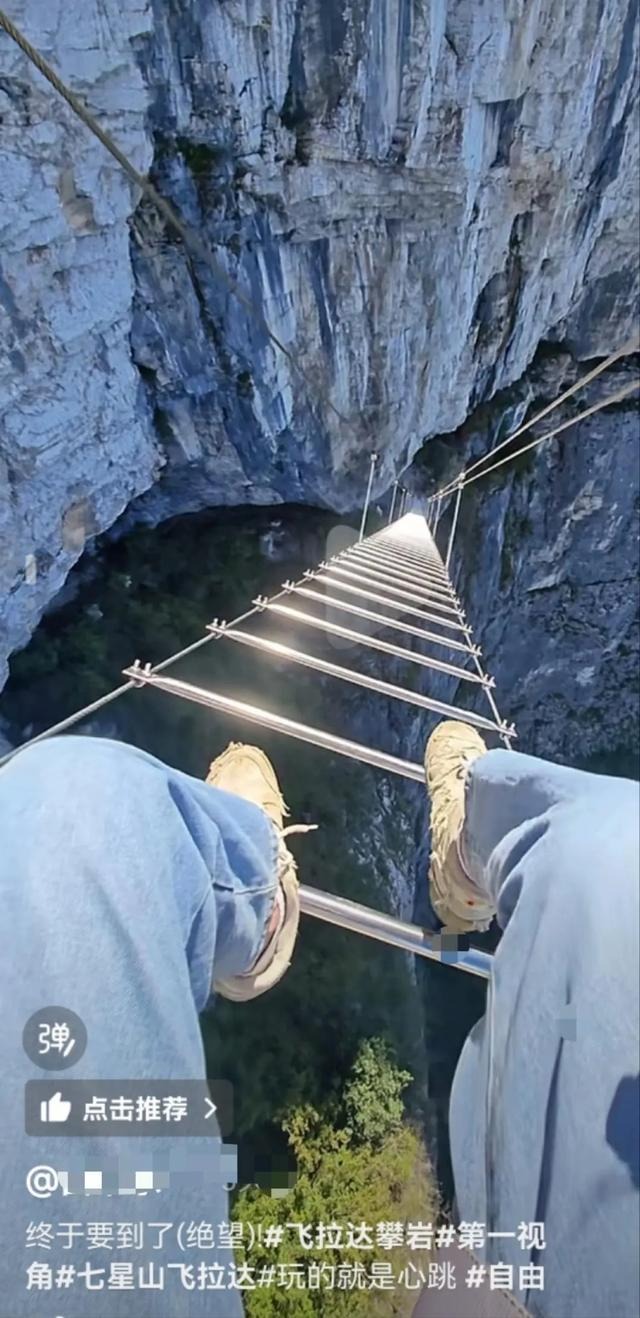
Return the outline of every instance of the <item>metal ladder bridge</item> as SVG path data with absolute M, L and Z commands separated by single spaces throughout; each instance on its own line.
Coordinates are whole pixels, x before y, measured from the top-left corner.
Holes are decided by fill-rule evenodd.
M 425 517 L 413 512 L 403 513 L 383 529 L 365 538 L 364 532 L 371 485 L 370 481 L 358 540 L 294 581 L 286 581 L 275 596 L 258 596 L 244 615 L 232 622 L 214 620 L 207 628 L 207 638 L 252 649 L 258 657 L 270 656 L 364 688 L 383 699 L 402 701 L 441 717 L 464 720 L 510 747 L 516 731 L 500 717 L 494 694 L 494 680 L 483 670 L 481 654 L 448 573 L 460 500 L 456 500 L 446 554 L 443 560 Z M 221 712 L 245 724 L 258 725 L 400 777 L 424 784 L 424 765 L 344 737 L 325 728 L 302 723 L 254 704 L 168 676 L 164 671 L 179 655 L 155 667 L 138 660 L 124 671 L 128 686 L 145 687 Z M 492 956 L 478 948 L 460 949 L 453 935 L 442 936 L 368 907 L 302 884 L 300 890 L 301 912 L 425 958 L 441 962 L 486 979 L 490 976 Z M 430 674 L 446 674 L 482 693 L 483 712 L 462 708 L 415 689 L 327 659 L 248 630 L 243 623 L 263 612 L 283 624 L 339 638 L 356 648 L 374 651 L 379 658 L 392 657 L 427 679 Z

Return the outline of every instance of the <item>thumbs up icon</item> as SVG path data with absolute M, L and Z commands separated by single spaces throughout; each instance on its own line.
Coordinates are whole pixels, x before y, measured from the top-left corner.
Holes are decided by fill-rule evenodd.
M 40 1118 L 42 1122 L 55 1123 L 63 1123 L 67 1121 L 71 1111 L 71 1102 L 63 1099 L 60 1091 L 52 1095 L 49 1100 L 43 1100 L 40 1105 Z

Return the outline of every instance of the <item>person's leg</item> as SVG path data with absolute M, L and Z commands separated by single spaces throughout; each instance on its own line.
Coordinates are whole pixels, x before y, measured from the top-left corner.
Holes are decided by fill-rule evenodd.
M 517 1232 L 521 1223 L 545 1222 L 546 1249 L 521 1249 L 517 1239 L 492 1236 L 485 1258 L 514 1264 L 516 1289 L 520 1263 L 545 1265 L 544 1291 L 518 1290 L 530 1311 L 548 1318 L 630 1318 L 638 1312 L 638 787 L 630 782 L 585 774 L 501 749 L 479 756 L 468 770 L 460 856 L 471 879 L 496 908 L 504 933 L 496 954 L 486 1013 L 466 1042 L 455 1077 L 450 1109 L 450 1133 L 458 1209 L 462 1219 L 486 1223 L 489 1232 Z
M 143 1249 L 88 1249 L 81 1235 L 71 1251 L 54 1239 L 51 1249 L 25 1245 L 28 1223 L 74 1221 L 83 1232 L 89 1222 L 222 1223 L 227 1217 L 226 1172 L 220 1168 L 220 1138 L 117 1138 L 27 1137 L 24 1132 L 25 1081 L 53 1077 L 30 1062 L 22 1047 L 22 1031 L 31 1014 L 46 1006 L 68 1007 L 82 1017 L 89 1035 L 85 1054 L 74 1068 L 57 1076 L 62 1092 L 65 1079 L 205 1079 L 198 1015 L 209 997 L 212 981 L 246 974 L 263 948 L 278 887 L 279 846 L 276 830 L 258 806 L 174 771 L 141 752 L 111 741 L 64 737 L 23 751 L 0 772 L 0 889 L 3 913 L 0 958 L 0 999 L 3 1004 L 1 1130 L 3 1175 L 1 1308 L 14 1318 L 52 1312 L 75 1318 L 95 1306 L 107 1318 L 206 1316 L 236 1318 L 243 1311 L 238 1291 L 183 1289 L 178 1270 L 165 1271 L 163 1290 L 108 1289 L 109 1264 L 133 1262 L 136 1277 L 142 1263 L 230 1264 L 231 1250 L 181 1253 L 172 1232 L 165 1233 L 163 1251 L 152 1247 L 153 1232 Z M 89 1167 L 125 1154 L 143 1170 L 170 1151 L 173 1159 L 188 1152 L 200 1171 L 151 1196 L 32 1199 L 24 1186 L 28 1169 L 43 1164 L 62 1170 L 72 1155 L 84 1155 Z M 85 1265 L 106 1269 L 98 1298 L 87 1293 L 84 1280 L 48 1297 L 37 1289 L 26 1290 L 27 1269 L 31 1263 Z

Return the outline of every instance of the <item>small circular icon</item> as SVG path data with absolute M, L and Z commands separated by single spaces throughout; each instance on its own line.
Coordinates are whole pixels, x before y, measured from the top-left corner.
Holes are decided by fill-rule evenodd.
M 30 1169 L 26 1178 L 26 1188 L 33 1197 L 42 1199 L 49 1198 L 57 1190 L 59 1182 L 58 1174 L 52 1167 L 45 1165 L 39 1165 Z
M 41 1008 L 31 1016 L 24 1027 L 23 1036 L 23 1047 L 30 1060 L 40 1068 L 51 1071 L 66 1070 L 77 1063 L 84 1053 L 87 1045 L 87 1031 L 80 1017 L 70 1009 L 58 1006 Z

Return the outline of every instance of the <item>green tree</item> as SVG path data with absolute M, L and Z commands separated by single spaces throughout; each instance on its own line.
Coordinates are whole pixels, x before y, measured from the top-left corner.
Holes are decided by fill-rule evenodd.
M 403 1091 L 413 1078 L 408 1071 L 401 1071 L 394 1065 L 388 1044 L 379 1038 L 363 1041 L 353 1067 L 352 1075 L 344 1089 L 343 1101 L 346 1120 L 356 1143 L 379 1147 L 389 1135 L 400 1127 L 403 1117 Z
M 383 1262 L 391 1264 L 396 1275 L 411 1257 L 402 1246 L 389 1251 L 376 1245 L 375 1227 L 378 1222 L 436 1221 L 439 1197 L 419 1131 L 402 1122 L 402 1092 L 411 1077 L 395 1067 L 388 1047 L 377 1039 L 362 1045 L 338 1102 L 321 1111 L 308 1104 L 291 1110 L 281 1123 L 298 1168 L 294 1186 L 285 1193 L 274 1186 L 271 1195 L 255 1187 L 244 1188 L 236 1198 L 232 1216 L 245 1225 L 245 1238 L 253 1231 L 256 1243 L 236 1261 L 246 1261 L 260 1275 L 260 1269 L 284 1264 L 299 1265 L 306 1271 L 312 1262 L 338 1269 L 341 1264 Z M 415 1294 L 400 1287 L 379 1291 L 367 1289 L 351 1290 L 321 1286 L 315 1289 L 271 1285 L 244 1291 L 247 1318 L 405 1318 L 415 1305 Z M 313 1240 L 319 1224 L 338 1224 L 344 1231 L 340 1247 L 308 1248 L 289 1224 L 299 1222 L 311 1228 Z M 348 1243 L 348 1224 L 373 1226 L 373 1247 L 364 1250 Z M 364 1120 L 355 1111 L 360 1096 L 364 1103 Z M 351 1113 L 349 1125 L 340 1124 L 347 1112 Z M 268 1237 L 266 1227 L 277 1228 Z M 426 1266 L 422 1252 L 418 1264 Z

